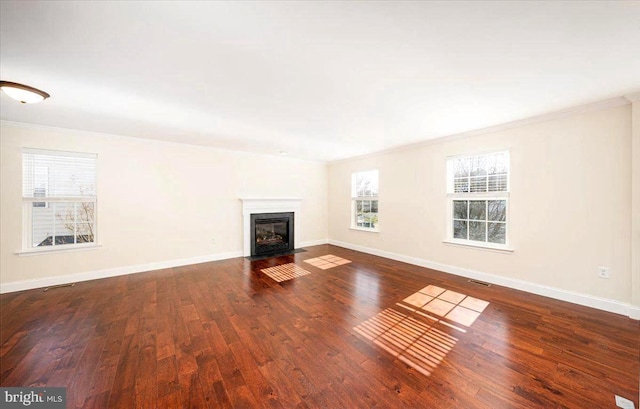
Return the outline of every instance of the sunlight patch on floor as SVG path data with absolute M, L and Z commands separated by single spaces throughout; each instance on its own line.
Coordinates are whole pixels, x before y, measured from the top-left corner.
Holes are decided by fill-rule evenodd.
M 489 304 L 489 302 L 460 293 L 433 285 L 430 285 L 404 299 L 403 302 L 417 308 L 415 311 L 421 310 L 434 315 L 445 318 L 456 323 L 467 327 L 471 326 Z
M 420 316 L 427 318 L 433 322 L 437 322 L 443 325 L 453 329 L 462 333 L 466 333 L 467 330 L 457 325 L 452 324 L 437 317 L 431 315 L 419 309 L 414 308 L 401 303 L 396 303 L 397 306 L 401 307 L 410 311 Z
M 302 261 L 320 269 L 324 270 L 346 264 L 352 261 L 333 255 L 329 254 L 329 255 L 322 256 L 305 260 Z
M 422 374 L 429 376 L 434 369 L 438 366 L 459 340 L 448 333 L 452 329 L 464 334 L 485 309 L 489 302 L 430 284 L 395 304 L 410 312 L 404 313 L 390 307 L 355 327 L 355 331 Z
M 424 375 L 429 376 L 445 357 L 457 342 L 456 338 L 436 328 L 431 324 L 420 321 L 391 308 L 387 308 L 375 316 L 355 327 L 355 331 L 392 355 Z
M 277 282 L 281 282 L 304 276 L 310 274 L 310 272 L 298 266 L 293 263 L 289 263 L 281 265 L 263 269 L 261 269 L 261 273 L 262 272 Z

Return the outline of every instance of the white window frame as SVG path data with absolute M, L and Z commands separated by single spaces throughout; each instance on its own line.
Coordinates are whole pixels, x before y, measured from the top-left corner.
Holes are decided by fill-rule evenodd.
M 511 173 L 510 153 L 507 149 L 485 153 L 466 155 L 447 156 L 447 200 L 446 235 L 445 243 L 495 250 L 505 251 L 509 252 L 513 251 L 510 245 L 510 208 L 509 204 Z M 479 241 L 466 239 L 454 238 L 454 200 L 475 201 L 483 201 L 502 200 L 506 202 L 505 217 L 505 243 L 493 243 L 486 241 L 487 237 L 485 234 L 485 241 Z M 507 156 L 507 172 L 506 191 L 478 192 L 455 192 L 454 181 L 454 162 L 459 159 L 467 159 L 483 157 L 488 157 L 503 154 Z M 488 224 L 490 221 L 486 219 L 483 221 Z
M 350 229 L 372 232 L 380 232 L 380 225 L 379 219 L 380 211 L 379 188 L 379 169 L 370 169 L 353 172 L 352 174 L 351 181 L 351 200 Z M 377 214 L 378 220 L 375 227 L 358 226 L 356 221 L 357 213 L 357 201 L 376 201 L 377 203 L 378 210 Z M 356 179 L 358 174 L 368 173 L 371 172 L 377 172 L 377 195 L 373 196 L 359 196 L 356 187 Z
M 23 231 L 22 238 L 22 250 L 17 252 L 18 255 L 29 255 L 56 252 L 61 252 L 93 249 L 99 247 L 98 240 L 98 212 L 97 193 L 94 195 L 70 196 L 64 197 L 34 196 L 22 196 L 22 227 Z M 92 203 L 94 211 L 92 224 L 93 242 L 85 243 L 75 243 L 55 244 L 55 240 L 51 246 L 33 247 L 33 219 L 34 203 L 41 203 L 45 202 L 45 208 L 49 208 L 52 203 L 58 203 L 69 202 L 78 204 L 83 203 Z M 22 161 L 26 160 L 24 154 L 37 154 L 54 156 L 77 157 L 91 158 L 95 159 L 95 179 L 97 182 L 97 155 L 90 153 L 84 153 L 26 148 L 22 148 Z M 46 195 L 50 195 L 50 179 L 48 179 L 46 190 Z M 22 174 L 22 184 L 26 175 Z M 47 171 L 47 177 L 49 178 L 49 171 Z M 37 209 L 43 207 L 34 207 Z

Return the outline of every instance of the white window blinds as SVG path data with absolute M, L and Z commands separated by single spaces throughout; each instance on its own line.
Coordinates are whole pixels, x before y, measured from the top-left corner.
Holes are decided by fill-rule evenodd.
M 378 197 L 378 170 L 371 170 L 369 171 L 357 172 L 352 175 L 352 197 Z
M 452 158 L 448 160 L 449 193 L 474 193 L 497 192 L 504 192 L 508 191 L 509 158 L 509 152 L 499 152 L 491 154 L 472 156 Z
M 23 149 L 23 198 L 27 201 L 39 202 L 58 201 L 73 199 L 95 199 L 96 193 L 96 161 L 97 155 L 91 154 Z

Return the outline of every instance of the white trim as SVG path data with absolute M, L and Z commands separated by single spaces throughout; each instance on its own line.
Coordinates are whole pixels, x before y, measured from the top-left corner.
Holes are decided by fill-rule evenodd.
M 23 147 L 21 149 L 23 154 L 32 154 L 52 156 L 59 156 L 80 158 L 97 159 L 98 155 L 97 153 L 80 152 L 60 150 Z
M 294 212 L 294 249 L 300 248 L 301 220 L 301 198 L 239 198 L 242 202 L 243 214 L 243 256 L 251 256 L 251 250 L 250 217 L 252 213 L 277 213 Z
M 515 249 L 508 247 L 501 245 L 491 245 L 491 243 L 485 242 L 475 242 L 464 240 L 456 241 L 456 239 L 450 239 L 446 240 L 442 240 L 445 245 L 450 245 L 475 249 L 486 250 L 498 252 L 503 253 L 513 253 Z
M 410 264 L 478 280 L 551 298 L 627 316 L 633 319 L 640 320 L 640 307 L 617 301 L 552 287 L 478 271 L 439 263 L 414 257 L 353 244 L 329 239 L 329 244 Z
M 300 243 L 300 246 L 301 248 L 314 246 L 328 244 L 330 240 L 326 239 L 320 239 L 318 240 L 308 241 Z
M 482 201 L 493 200 L 504 200 L 510 197 L 510 191 L 494 191 L 492 192 L 467 192 L 451 193 L 447 194 L 447 198 L 453 200 L 478 200 Z
M 640 92 L 635 92 L 637 93 L 633 93 L 625 95 L 624 98 L 631 102 L 639 102 L 640 100 Z
M 391 153 L 400 152 L 406 150 L 412 150 L 433 144 L 451 141 L 472 136 L 476 136 L 510 129 L 564 118 L 587 113 L 626 105 L 630 104 L 631 99 L 635 98 L 635 94 L 628 95 L 569 108 L 527 118 L 493 126 L 445 136 L 438 136 L 430 139 L 415 143 L 398 146 L 367 154 L 329 161 L 330 165 L 349 161 L 375 157 Z
M 17 281 L 6 283 L 0 283 L 0 294 L 31 289 L 98 279 L 145 272 L 162 269 L 227 259 L 241 257 L 241 252 L 235 250 L 234 252 L 222 253 L 178 259 L 128 266 L 111 268 L 68 275 L 50 277 L 28 280 Z
M 15 254 L 22 257 L 27 256 L 32 256 L 37 255 L 57 253 L 72 252 L 80 251 L 95 250 L 100 248 L 103 246 L 101 244 L 89 243 L 83 243 L 81 244 L 70 244 L 51 246 L 30 248 L 28 249 L 15 252 Z
M 451 160 L 462 159 L 471 159 L 480 156 L 489 156 L 494 155 L 505 154 L 510 155 L 510 148 L 505 148 L 503 149 L 494 149 L 483 151 L 475 151 L 472 153 L 455 154 L 446 156 L 447 161 Z
M 57 203 L 64 202 L 88 202 L 97 203 L 97 196 L 71 196 L 59 197 L 61 196 L 55 197 L 46 196 L 36 197 L 32 197 L 22 196 L 23 202 L 31 202 L 29 203 L 38 202 L 59 202 Z
M 380 230 L 377 228 L 370 228 L 354 226 L 350 226 L 349 229 L 352 230 L 367 232 L 374 233 L 380 233 Z

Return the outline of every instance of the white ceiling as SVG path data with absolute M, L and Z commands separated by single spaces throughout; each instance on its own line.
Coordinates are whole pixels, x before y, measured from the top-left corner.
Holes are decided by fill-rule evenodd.
M 52 94 L 43 104 L 20 105 L 2 93 L 0 111 L 4 120 L 276 154 L 286 150 L 293 157 L 334 160 L 495 125 L 640 91 L 640 1 L 606 2 L 172 2 L 0 2 L 0 79 L 33 85 Z

